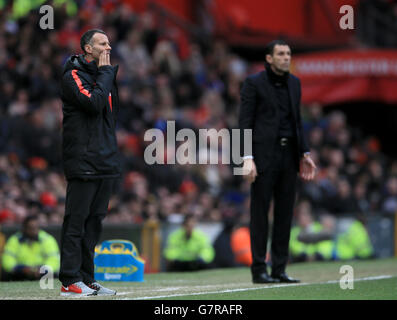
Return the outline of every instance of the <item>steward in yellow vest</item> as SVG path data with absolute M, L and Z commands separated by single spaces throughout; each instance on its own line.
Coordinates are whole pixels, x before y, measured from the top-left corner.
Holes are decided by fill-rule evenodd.
M 168 262 L 167 271 L 193 271 L 208 268 L 215 257 L 215 251 L 207 235 L 203 232 L 195 228 L 196 220 L 192 215 L 187 215 L 183 223 L 183 227 L 171 233 L 167 240 L 167 245 L 164 252 L 164 255 Z
M 46 232 L 39 229 L 39 223 L 36 216 L 28 216 L 23 222 L 21 231 L 9 237 L 6 243 L 2 258 L 3 280 L 38 280 L 45 274 L 40 272 L 40 268 L 44 266 L 50 267 L 55 277 L 59 271 L 60 263 L 59 248 L 55 238 Z

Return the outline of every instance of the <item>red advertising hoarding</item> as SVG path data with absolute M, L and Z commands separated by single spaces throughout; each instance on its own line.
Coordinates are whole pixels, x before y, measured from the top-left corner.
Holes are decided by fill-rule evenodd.
M 361 51 L 353 50 L 346 50 L 344 51 L 329 51 L 322 53 L 307 54 L 294 56 L 291 71 L 301 79 L 302 87 L 302 102 L 305 103 L 317 102 L 325 104 L 337 103 L 351 101 L 377 101 L 387 103 L 397 103 L 397 50 L 365 50 Z

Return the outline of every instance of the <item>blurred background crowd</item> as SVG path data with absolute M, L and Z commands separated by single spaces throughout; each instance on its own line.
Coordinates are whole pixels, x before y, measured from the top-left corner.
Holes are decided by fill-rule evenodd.
M 6 0 L 0 14 L 0 225 L 19 224 L 28 215 L 35 213 L 39 215 L 41 225 L 60 225 L 63 220 L 66 182 L 63 174 L 61 156 L 62 104 L 59 95 L 59 85 L 63 64 L 70 55 L 81 52 L 79 41 L 82 33 L 91 28 L 100 28 L 108 34 L 112 48 L 111 63 L 119 65 L 118 81 L 121 107 L 117 130 L 118 142 L 122 156 L 123 176 L 115 186 L 105 223 L 139 224 L 150 219 L 161 221 L 182 221 L 185 214 L 192 214 L 200 221 L 221 222 L 228 218 L 234 218 L 245 223 L 249 212 L 249 184 L 240 177 L 233 175 L 232 166 L 224 164 L 182 165 L 146 165 L 143 155 L 148 143 L 143 138 L 146 129 L 157 128 L 165 132 L 168 119 L 176 122 L 176 129 L 190 128 L 197 132 L 201 128 L 238 128 L 239 88 L 247 75 L 257 69 L 257 63 L 237 54 L 223 41 L 215 38 L 205 42 L 187 37 L 177 27 L 159 28 L 158 21 L 150 10 L 138 13 L 121 1 L 49 1 L 55 8 L 55 30 L 42 30 L 37 27 L 40 16 L 37 9 L 16 14 Z M 311 212 L 315 215 L 326 213 L 338 216 L 359 211 L 363 216 L 379 211 L 393 213 L 397 211 L 397 160 L 383 152 L 381 141 L 375 136 L 365 134 L 360 127 L 349 125 L 345 113 L 336 109 L 329 110 L 319 103 L 302 106 L 304 130 L 310 142 L 313 157 L 319 168 L 316 179 L 308 184 L 300 182 L 298 202 L 309 202 Z M 220 154 L 221 150 L 198 150 L 199 155 L 208 151 Z M 115 3 L 119 4 L 110 11 L 107 6 Z

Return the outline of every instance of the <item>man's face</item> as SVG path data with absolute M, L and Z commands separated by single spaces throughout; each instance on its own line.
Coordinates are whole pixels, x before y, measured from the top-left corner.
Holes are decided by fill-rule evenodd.
M 267 56 L 266 54 L 266 60 L 271 66 L 273 70 L 277 73 L 284 73 L 289 72 L 290 68 L 291 60 L 291 51 L 288 45 L 275 45 L 273 52 L 273 55 L 268 54 Z
M 102 52 L 106 51 L 110 53 L 111 49 L 110 43 L 107 36 L 101 33 L 95 33 L 88 44 L 87 44 L 85 48 L 87 53 L 88 53 L 92 56 L 94 60 L 99 61 L 99 57 Z
M 31 220 L 24 226 L 23 233 L 30 239 L 37 239 L 39 231 L 39 224 L 38 220 Z
M 298 216 L 298 223 L 301 227 L 305 228 L 309 226 L 312 222 L 312 221 L 311 217 L 309 213 L 303 209 L 303 211 L 300 211 L 299 215 Z
M 196 224 L 196 220 L 192 218 L 193 219 L 189 219 L 185 224 L 184 227 L 187 234 L 190 235 L 194 229 Z

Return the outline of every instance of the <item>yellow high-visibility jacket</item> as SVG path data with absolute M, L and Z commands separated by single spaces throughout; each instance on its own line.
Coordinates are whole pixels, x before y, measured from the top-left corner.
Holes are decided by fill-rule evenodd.
M 214 248 L 212 246 L 206 234 L 201 231 L 196 229 L 192 231 L 191 237 L 187 240 L 185 230 L 182 228 L 177 230 L 170 234 L 164 253 L 166 259 L 172 261 L 172 260 L 187 261 L 193 261 L 201 258 L 204 262 L 209 263 L 213 261 L 215 254 Z
M 297 239 L 302 231 L 302 228 L 298 226 L 295 226 L 291 229 L 289 249 L 292 256 L 298 256 L 301 254 L 305 254 L 308 256 L 312 257 L 316 254 L 320 254 L 324 259 L 328 260 L 332 258 L 333 246 L 334 248 L 333 240 L 323 240 L 316 243 L 305 243 Z M 318 222 L 313 222 L 310 227 L 312 233 L 320 233 L 323 229 L 322 225 Z
M 5 271 L 12 272 L 17 268 L 22 266 L 35 267 L 39 267 L 45 265 L 51 267 L 53 272 L 55 273 L 59 272 L 60 264 L 60 257 L 58 244 L 53 236 L 42 230 L 40 230 L 38 236 L 38 241 L 34 241 L 28 240 L 23 236 L 21 232 L 18 232 L 9 238 L 6 243 L 2 259 L 2 266 Z
M 370 258 L 373 254 L 374 250 L 368 233 L 366 229 L 363 224 L 359 221 L 354 221 L 350 226 L 347 231 L 341 234 L 337 237 L 336 246 L 336 258 L 342 260 L 358 259 Z

